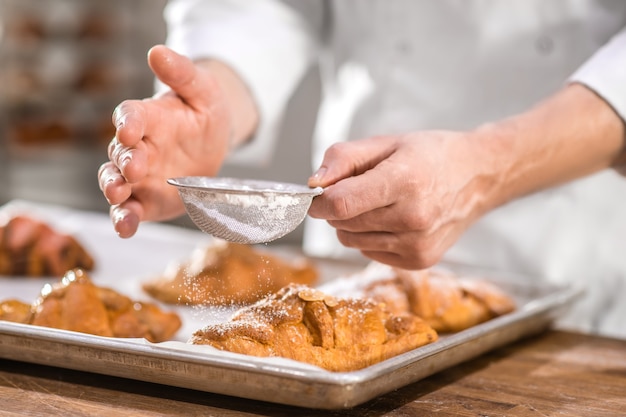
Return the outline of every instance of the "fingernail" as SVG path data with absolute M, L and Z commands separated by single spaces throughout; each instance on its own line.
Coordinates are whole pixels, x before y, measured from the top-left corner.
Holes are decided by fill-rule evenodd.
M 131 161 L 132 159 L 130 155 L 128 155 L 123 157 L 120 163 L 120 169 L 124 169 Z
M 116 208 L 112 210 L 112 220 L 115 225 L 125 220 L 126 216 L 129 214 L 129 210 L 118 207 L 116 207 Z
M 125 124 L 126 120 L 126 116 L 124 115 L 119 117 L 118 117 L 115 122 L 115 126 L 117 130 L 119 130 L 123 128 Z
M 113 177 L 115 176 L 108 174 L 110 175 L 104 175 L 102 176 L 102 180 L 100 183 L 100 187 L 101 191 L 104 191 L 108 186 L 112 184 L 116 181 L 116 177 Z
M 322 166 L 312 175 L 312 179 L 319 181 L 321 181 L 325 175 L 327 171 L 327 168 Z

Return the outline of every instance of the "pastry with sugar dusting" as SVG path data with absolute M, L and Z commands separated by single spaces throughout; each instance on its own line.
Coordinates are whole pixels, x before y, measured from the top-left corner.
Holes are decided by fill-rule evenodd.
M 142 284 L 143 290 L 159 301 L 171 304 L 194 305 L 240 305 L 252 303 L 290 283 L 313 285 L 318 281 L 318 271 L 312 261 L 302 256 L 295 256 L 290 259 L 259 249 L 255 246 L 233 243 L 216 239 L 204 246 L 196 248 L 187 260 L 170 264 L 161 276 L 146 281 Z
M 339 295 L 348 293 L 354 296 L 369 298 L 379 302 L 384 302 L 393 313 L 411 312 L 421 317 L 440 333 L 457 332 L 513 311 L 516 307 L 514 299 L 497 285 L 485 279 L 474 277 L 459 275 L 439 267 L 422 270 L 405 270 L 384 265 L 373 261 L 363 270 L 351 275 L 339 278 L 325 289 L 330 293 Z
M 410 312 L 392 314 L 383 303 L 365 299 L 335 297 L 304 285 L 291 284 L 249 306 L 243 307 L 234 314 L 229 321 L 209 325 L 194 332 L 188 343 L 199 345 L 209 345 L 221 350 L 261 357 L 282 357 L 311 364 L 335 372 L 344 372 L 358 370 L 435 341 L 438 337 L 436 331 L 423 320 Z

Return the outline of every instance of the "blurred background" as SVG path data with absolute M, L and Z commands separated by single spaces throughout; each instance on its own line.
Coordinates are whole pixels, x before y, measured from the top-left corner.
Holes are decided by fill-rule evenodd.
M 16 199 L 67 206 L 78 209 L 107 212 L 108 206 L 97 186 L 97 169 L 106 159 L 106 146 L 115 133 L 110 118 L 116 104 L 128 98 L 143 98 L 152 95 L 154 79 L 146 63 L 146 53 L 151 46 L 164 41 L 166 32 L 162 14 L 165 0 L 0 0 L 0 204 Z M 307 77 L 292 100 L 273 161 L 267 166 L 251 168 L 232 165 L 226 166 L 220 175 L 305 183 L 311 172 L 309 140 L 315 116 L 314 110 L 319 96 L 319 82 L 313 70 Z M 280 242 L 299 243 L 302 231 L 298 229 Z M 185 216 L 171 222 L 186 227 L 195 227 Z

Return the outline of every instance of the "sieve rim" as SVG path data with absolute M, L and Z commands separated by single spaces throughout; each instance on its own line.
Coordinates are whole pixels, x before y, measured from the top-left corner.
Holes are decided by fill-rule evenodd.
M 318 187 L 312 188 L 305 185 L 292 183 L 280 182 L 265 180 L 254 180 L 229 177 L 186 176 L 184 177 L 175 177 L 167 179 L 167 183 L 179 188 L 193 190 L 234 194 L 250 194 L 265 195 L 269 194 L 290 195 L 309 195 L 313 197 L 317 196 L 323 193 L 323 187 Z

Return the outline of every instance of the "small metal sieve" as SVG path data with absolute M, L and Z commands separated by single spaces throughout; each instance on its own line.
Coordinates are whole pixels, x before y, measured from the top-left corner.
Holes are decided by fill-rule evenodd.
M 169 184 L 176 186 L 188 214 L 197 227 L 204 232 L 219 238 L 236 243 L 251 244 L 271 242 L 293 231 L 305 218 L 313 198 L 323 193 L 322 187 L 312 188 L 302 185 L 268 181 L 231 178 L 199 177 L 182 177 L 168 179 Z

